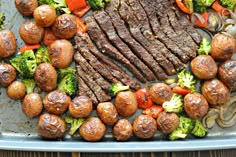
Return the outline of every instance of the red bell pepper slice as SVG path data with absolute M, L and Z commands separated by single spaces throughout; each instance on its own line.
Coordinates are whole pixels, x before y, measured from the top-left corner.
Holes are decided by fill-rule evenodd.
M 138 104 L 138 107 L 141 109 L 145 109 L 149 108 L 155 104 L 152 102 L 152 101 L 147 88 L 144 88 L 137 90 L 135 93 Z
M 20 53 L 22 53 L 28 50 L 31 50 L 38 49 L 42 46 L 40 44 L 28 45 L 28 44 L 21 47 L 20 48 Z
M 86 4 L 86 0 L 66 0 L 67 5 L 70 11 L 75 11 L 73 10 L 80 9 L 86 7 L 87 3 Z
M 91 8 L 90 4 L 89 6 L 88 4 L 86 7 L 79 9 L 74 10 L 72 13 L 79 18 L 83 17 Z
M 163 107 L 161 106 L 157 106 L 155 105 L 151 107 L 144 110 L 143 111 L 142 113 L 146 115 L 148 115 L 154 118 L 157 118 L 159 114 L 163 111 Z

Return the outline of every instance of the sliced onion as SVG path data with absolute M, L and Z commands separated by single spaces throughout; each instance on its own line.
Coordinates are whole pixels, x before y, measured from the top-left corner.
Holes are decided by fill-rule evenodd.
M 236 12 L 234 12 L 230 11 L 230 17 L 235 20 L 236 20 Z
M 236 37 L 236 25 L 232 26 L 234 25 L 232 25 L 227 27 L 226 26 L 225 31 L 230 34 L 234 37 Z
M 226 25 L 232 24 L 236 24 L 236 21 L 232 19 L 226 19 L 225 24 Z

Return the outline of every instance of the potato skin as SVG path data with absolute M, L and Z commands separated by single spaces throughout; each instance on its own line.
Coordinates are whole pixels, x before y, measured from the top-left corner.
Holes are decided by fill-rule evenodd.
M 113 129 L 113 133 L 112 131 L 114 138 L 118 141 L 127 141 L 131 136 L 133 131 L 132 130 L 132 124 L 126 119 L 121 119 L 114 125 Z
M 231 58 L 234 52 L 236 52 L 236 40 L 233 38 L 227 35 L 218 33 L 218 34 L 215 35 L 212 41 L 210 55 L 216 60 L 223 61 L 227 60 Z
M 57 73 L 55 69 L 51 64 L 47 63 L 41 63 L 36 69 L 35 71 L 34 78 L 37 85 L 40 89 L 46 92 L 49 92 L 55 89 L 57 85 Z
M 85 96 L 79 96 L 77 97 L 76 97 L 72 100 L 72 104 L 71 102 L 69 106 L 69 111 L 71 116 L 77 118 L 81 118 L 89 116 L 90 113 L 92 112 L 93 108 L 92 100 L 89 97 Z
M 208 79 L 212 79 L 216 76 L 218 68 L 215 61 L 214 60 L 211 56 L 207 55 L 200 55 L 196 57 L 191 61 L 190 67 L 191 65 L 191 69 L 194 75 L 198 77 L 199 79 L 208 80 Z
M 157 126 L 164 134 L 168 134 L 175 130 L 178 127 L 179 123 L 179 117 L 175 114 L 177 113 L 168 113 L 163 111 L 163 112 L 160 113 L 157 118 Z
M 49 48 L 49 53 L 51 62 L 54 67 L 59 68 L 65 68 L 67 67 L 71 64 L 73 57 L 74 52 L 72 44 L 67 40 L 61 39 L 62 40 L 57 40 L 52 43 Z
M 35 20 L 37 24 L 38 25 L 44 27 L 48 27 L 50 26 L 55 22 L 56 18 L 56 10 L 52 7 L 49 5 L 43 4 L 45 5 L 41 5 L 34 10 L 33 15 Z
M 71 99 L 68 95 L 67 96 L 65 92 L 57 90 L 51 92 L 46 95 L 43 101 L 44 108 L 50 113 L 57 114 L 55 115 L 63 114 L 68 108 L 68 107 L 71 103 Z
M 20 26 L 19 32 L 20 36 L 25 43 L 30 44 L 39 44 L 41 40 L 42 40 L 44 35 L 44 31 L 43 27 L 42 27 L 38 25 L 37 25 L 35 21 L 29 21 L 25 23 Z
M 133 92 L 129 91 L 122 91 L 124 92 L 119 92 L 116 97 L 115 100 L 115 106 L 119 114 L 125 117 L 131 116 L 131 115 L 135 114 L 138 108 L 137 100 L 135 94 Z
M 106 131 L 106 127 L 99 118 L 95 117 L 91 117 L 89 118 L 80 126 L 79 131 L 80 134 L 84 140 L 91 142 L 95 142 L 101 140 L 103 136 L 104 136 Z
M 31 94 L 27 94 L 24 99 L 22 105 L 22 110 L 24 114 L 31 118 L 33 118 L 37 116 L 42 112 L 43 106 L 42 100 L 40 95 L 37 93 L 29 93 Z
M 133 131 L 135 135 L 139 138 L 144 139 L 148 139 L 153 137 L 157 131 L 157 124 L 155 119 L 147 115 L 138 115 L 140 116 L 136 117 L 133 123 Z
M 61 138 L 65 135 L 66 131 L 66 124 L 64 120 L 58 116 L 51 114 L 45 113 L 40 116 L 38 123 L 38 128 L 40 135 L 44 137 L 45 138 L 52 139 Z
M 219 66 L 218 75 L 219 75 L 219 79 L 229 88 L 233 90 L 235 90 L 236 88 L 236 60 L 228 60 L 226 61 Z
M 118 120 L 118 113 L 114 105 L 110 102 L 102 102 L 104 103 L 99 103 L 97 106 L 97 113 L 99 117 L 103 122 L 104 123 L 108 125 L 114 125 Z
M 12 99 L 17 99 L 15 100 L 19 99 L 23 99 L 26 94 L 26 88 L 24 84 L 25 83 L 23 83 L 19 81 L 15 81 L 13 82 L 8 86 L 7 91 L 7 96 Z
M 9 64 L 5 63 L 0 63 L 0 87 L 6 87 L 8 86 L 15 80 L 16 76 L 16 71 L 14 67 Z
M 19 12 L 25 16 L 31 16 L 33 15 L 33 11 L 38 7 L 38 1 L 36 0 L 15 0 L 15 5 Z
M 184 109 L 188 116 L 191 118 L 196 120 L 199 119 L 199 120 L 203 118 L 207 113 L 209 108 L 207 100 L 204 97 L 204 96 L 198 93 L 191 93 L 187 94 L 184 98 Z
M 9 30 L 3 30 L 1 31 L 0 32 L 0 58 L 4 58 L 8 57 L 12 55 L 16 52 L 17 45 L 15 36 L 13 32 Z
M 76 34 L 77 28 L 76 18 L 74 16 L 67 14 L 63 14 L 56 18 L 56 20 L 52 27 L 52 30 L 55 36 L 62 39 L 67 39 L 71 38 Z
M 230 93 L 228 89 L 220 80 L 216 79 L 212 79 L 204 82 L 201 88 L 201 91 L 203 95 L 211 106 L 217 106 L 222 105 L 229 99 Z
M 156 83 L 151 86 L 153 87 L 151 87 L 149 92 L 152 100 L 153 102 L 159 105 L 162 105 L 165 101 L 169 101 L 170 100 L 172 96 L 172 92 L 170 87 L 167 85 L 163 83 Z

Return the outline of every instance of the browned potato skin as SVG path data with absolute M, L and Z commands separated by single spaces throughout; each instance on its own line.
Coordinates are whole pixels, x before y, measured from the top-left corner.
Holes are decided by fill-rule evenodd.
M 24 114 L 31 118 L 33 118 L 39 115 L 42 111 L 43 107 L 42 100 L 39 94 L 37 93 L 29 93 L 31 94 L 27 94 L 24 99 L 22 105 L 22 110 Z
M 12 99 L 17 99 L 15 100 L 19 99 L 23 99 L 26 94 L 26 88 L 24 84 L 25 83 L 23 83 L 19 81 L 15 81 L 13 82 L 8 86 L 7 91 L 7 96 Z
M 99 118 L 95 117 L 91 117 L 89 118 L 80 126 L 79 131 L 80 134 L 84 140 L 91 142 L 95 142 L 101 140 L 103 136 L 104 136 L 106 131 L 106 127 Z
M 138 115 L 140 116 L 136 117 L 133 123 L 133 131 L 135 135 L 139 138 L 144 139 L 148 139 L 153 137 L 157 131 L 157 124 L 155 119 L 147 115 Z
M 203 95 L 211 106 L 217 106 L 222 105 L 229 99 L 230 93 L 228 89 L 220 80 L 216 79 L 212 79 L 204 82 L 201 88 L 201 91 Z
M 93 109 L 93 106 L 92 101 L 89 97 L 85 96 L 77 96 L 79 97 L 75 97 L 72 101 L 72 103 L 70 103 L 69 107 L 69 111 L 71 116 L 77 118 L 81 118 L 89 116 Z
M 39 42 L 43 39 L 44 33 L 44 28 L 38 25 L 37 25 L 35 21 L 29 21 L 25 23 L 20 26 L 19 32 L 20 36 L 25 43 L 30 44 L 36 44 L 41 43 Z
M 163 112 L 160 113 L 157 118 L 157 126 L 160 130 L 161 131 L 165 134 L 168 134 L 175 130 L 178 127 L 179 123 L 179 117 L 175 114 L 177 113 L 168 113 L 163 111 Z
M 51 62 L 54 67 L 59 68 L 65 68 L 67 67 L 71 64 L 73 57 L 74 52 L 72 44 L 67 40 L 61 39 L 62 40 L 57 40 L 52 43 L 49 48 L 49 53 Z
M 133 92 L 129 91 L 122 91 L 124 92 L 119 92 L 116 97 L 115 100 L 115 106 L 119 114 L 125 117 L 131 116 L 131 115 L 135 114 L 138 108 L 137 100 L 135 94 Z
M 191 118 L 196 120 L 199 119 L 199 120 L 203 118 L 207 113 L 209 108 L 207 100 L 204 97 L 204 96 L 198 93 L 191 93 L 187 94 L 184 98 L 184 109 L 188 116 Z
M 219 66 L 218 75 L 219 75 L 219 79 L 229 88 L 233 90 L 235 90 L 236 88 L 236 60 L 229 60 L 227 61 L 226 61 Z
M 31 16 L 33 15 L 33 11 L 38 7 L 38 1 L 36 0 L 15 0 L 15 5 L 19 12 L 25 16 Z
M 38 128 L 40 135 L 46 138 L 50 139 L 63 138 L 66 132 L 66 124 L 64 120 L 58 116 L 51 114 L 45 113 L 40 116 L 38 123 Z
M 52 27 L 52 30 L 55 36 L 62 39 L 67 39 L 71 38 L 76 34 L 77 28 L 76 18 L 74 16 L 67 14 L 63 14 L 56 18 L 56 20 Z
M 216 76 L 218 68 L 215 61 L 214 60 L 211 56 L 207 55 L 200 55 L 198 56 L 192 60 L 190 65 L 191 67 L 191 69 L 194 75 L 200 79 L 206 80 L 211 79 L 212 79 Z
M 0 63 L 0 87 L 6 87 L 8 86 L 15 80 L 16 76 L 16 71 L 14 67 L 9 64 L 5 63 Z
M 132 124 L 126 119 L 121 119 L 114 125 L 113 130 L 113 134 L 114 138 L 118 141 L 125 141 L 129 140 L 130 136 L 131 137 L 133 130 L 132 132 L 133 127 L 132 129 Z
M 68 107 L 71 103 L 72 102 L 70 97 L 64 92 L 62 91 L 56 90 L 51 92 L 46 95 L 43 101 L 44 108 L 50 113 L 57 114 L 55 115 L 63 114 L 68 108 Z
M 3 30 L 1 31 L 0 32 L 0 58 L 5 58 L 10 56 L 14 54 L 16 50 L 17 45 L 15 36 L 13 32 L 9 30 Z
M 55 89 L 57 85 L 57 73 L 55 69 L 51 64 L 47 63 L 41 63 L 36 69 L 35 71 L 34 78 L 37 85 L 40 89 L 44 91 L 49 92 Z
M 236 40 L 233 38 L 227 35 L 218 33 L 218 34 L 215 35 L 212 41 L 210 54 L 215 60 L 224 61 L 230 59 L 231 59 L 232 56 L 235 51 L 236 53 Z
M 104 103 L 99 103 L 97 106 L 97 113 L 99 117 L 103 122 L 104 123 L 107 125 L 114 125 L 118 120 L 118 113 L 114 105 L 110 102 L 102 102 Z
M 43 4 L 45 5 L 41 5 L 34 10 L 33 15 L 35 20 L 38 25 L 44 27 L 48 27 L 50 26 L 55 22 L 56 18 L 56 10 L 52 7 L 49 5 Z
M 149 91 L 152 101 L 159 105 L 162 105 L 165 101 L 169 101 L 170 100 L 172 96 L 172 92 L 170 87 L 167 85 L 163 83 L 155 83 L 150 89 L 150 91 Z

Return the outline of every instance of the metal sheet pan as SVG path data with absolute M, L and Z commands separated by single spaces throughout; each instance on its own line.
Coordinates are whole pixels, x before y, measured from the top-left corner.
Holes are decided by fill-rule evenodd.
M 5 89 L 1 88 L 0 91 L 0 149 L 11 150 L 43 151 L 53 151 L 76 152 L 139 152 L 162 151 L 181 151 L 198 150 L 221 149 L 225 149 L 236 148 L 236 126 L 231 128 L 223 129 L 216 126 L 212 129 L 210 131 L 207 137 L 203 139 L 189 139 L 182 141 L 170 141 L 164 140 L 164 137 L 158 132 L 152 140 L 146 141 L 141 141 L 133 137 L 129 142 L 118 142 L 113 139 L 109 128 L 108 132 L 102 141 L 94 143 L 86 142 L 84 141 L 78 136 L 73 137 L 67 136 L 61 141 L 50 141 L 44 140 L 37 134 L 37 119 L 30 119 L 23 114 L 21 110 L 21 101 L 15 101 L 7 98 Z M 25 21 L 29 19 L 23 17 L 16 9 L 14 5 L 14 0 L 0 0 L 0 11 L 5 13 L 6 17 L 6 28 L 11 30 L 16 34 L 18 46 L 23 45 L 23 41 L 19 37 L 18 30 L 20 25 Z

